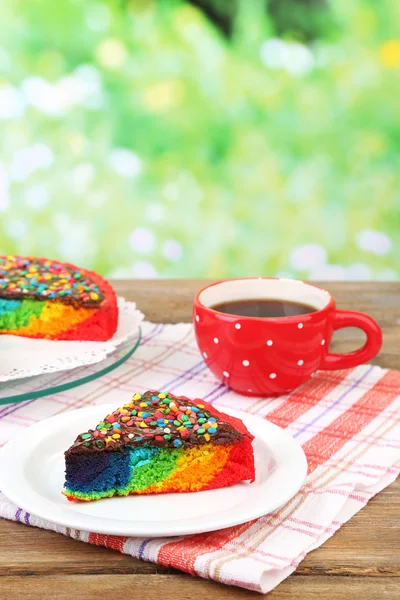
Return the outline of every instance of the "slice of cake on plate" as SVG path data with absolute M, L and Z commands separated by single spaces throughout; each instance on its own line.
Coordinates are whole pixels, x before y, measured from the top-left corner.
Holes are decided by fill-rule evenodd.
M 193 400 L 151 390 L 142 395 L 137 393 L 129 403 L 109 414 L 93 429 L 79 435 L 70 448 L 65 452 L 66 476 L 64 493 L 69 500 L 81 500 L 88 501 L 116 495 L 123 496 L 131 494 L 151 494 L 173 492 L 191 492 L 224 487 L 243 481 L 254 481 L 255 475 L 254 458 L 252 444 L 253 437 L 240 420 L 220 412 L 209 404 L 199 399 Z
M 105 341 L 111 338 L 117 329 L 118 319 L 117 299 L 114 291 L 107 281 L 97 274 L 70 264 L 43 258 L 12 256 L 0 256 L 0 334 L 9 334 L 33 338 L 45 338 L 57 340 L 70 340 Z

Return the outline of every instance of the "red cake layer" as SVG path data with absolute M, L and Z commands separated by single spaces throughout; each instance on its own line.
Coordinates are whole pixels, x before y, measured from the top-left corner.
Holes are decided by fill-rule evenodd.
M 251 438 L 244 438 L 235 444 L 232 449 L 229 456 L 229 461 L 225 466 L 204 489 L 212 489 L 229 486 L 242 481 L 248 481 L 252 484 L 255 480 L 254 456 Z
M 100 307 L 96 309 L 91 316 L 87 319 L 65 331 L 62 336 L 62 340 L 81 340 L 106 341 L 114 335 L 118 325 L 118 314 L 117 297 L 111 285 L 99 275 L 92 271 L 84 270 L 89 276 L 100 288 L 105 297 L 103 302 Z

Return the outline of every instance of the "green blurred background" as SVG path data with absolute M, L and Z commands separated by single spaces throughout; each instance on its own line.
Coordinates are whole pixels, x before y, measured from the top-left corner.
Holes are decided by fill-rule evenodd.
M 320 0 L 202 0 L 198 2 L 129 0 L 2 0 L 0 7 L 0 253 L 33 254 L 68 260 L 115 277 L 280 275 L 319 279 L 398 279 L 400 271 L 400 79 L 399 1 L 337 0 L 331 3 Z

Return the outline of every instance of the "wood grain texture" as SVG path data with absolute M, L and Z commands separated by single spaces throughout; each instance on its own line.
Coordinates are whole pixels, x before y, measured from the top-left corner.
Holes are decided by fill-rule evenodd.
M 255 593 L 191 577 L 157 565 L 140 561 L 105 548 L 99 548 L 53 533 L 6 521 L 0 521 L 0 600 L 41 600 L 46 597 L 58 600 L 68 600 L 72 597 L 98 600 L 99 595 L 111 597 L 122 596 L 128 600 L 143 598 L 150 600 L 163 596 L 164 600 L 179 598 L 186 600 L 213 597 L 224 599 L 258 598 Z M 308 555 L 294 574 L 267 596 L 271 600 L 357 600 L 396 599 L 400 598 L 400 479 L 379 494 L 321 547 Z M 338 283 L 323 284 L 336 298 L 338 307 L 367 312 L 377 320 L 383 329 L 384 342 L 381 352 L 374 362 L 384 367 L 400 369 L 400 283 Z M 207 282 L 186 280 L 114 281 L 117 293 L 135 301 L 148 319 L 157 322 L 191 321 L 191 305 L 194 294 Z M 350 329 L 336 333 L 333 347 L 335 352 L 347 351 L 361 345 L 364 336 L 356 330 Z
M 46 599 L 57 600 L 69 600 L 74 599 L 95 600 L 102 598 L 122 598 L 128 600 L 160 600 L 193 600 L 217 598 L 221 600 L 254 600 L 258 596 L 253 592 L 216 583 L 197 578 L 193 581 L 188 576 L 155 574 L 151 576 L 143 575 L 85 575 L 78 577 L 73 575 L 28 577 L 23 580 L 13 577 L 6 577 L 1 581 L 5 593 L 1 600 L 42 600 Z M 379 580 L 373 579 L 368 582 L 369 596 L 365 596 L 365 581 L 356 578 L 340 577 L 336 578 L 324 577 L 304 577 L 300 575 L 290 577 L 268 595 L 268 600 L 324 600 L 330 598 L 337 600 L 359 600 L 368 597 L 378 600 L 399 600 L 399 581 L 394 578 Z

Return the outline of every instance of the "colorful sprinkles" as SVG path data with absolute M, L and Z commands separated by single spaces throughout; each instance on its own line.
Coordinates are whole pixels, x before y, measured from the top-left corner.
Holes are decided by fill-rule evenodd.
M 0 256 L 0 298 L 18 299 L 25 298 L 31 298 L 43 300 L 58 300 L 67 304 L 78 304 L 82 306 L 97 306 L 102 303 L 104 297 L 96 283 L 91 280 L 84 270 L 71 268 L 65 264 L 46 259 L 12 256 Z
M 232 435 L 232 428 L 228 423 L 222 422 L 205 410 L 205 405 L 200 401 L 192 401 L 184 397 L 176 397 L 169 393 L 150 390 L 143 394 L 135 394 L 130 402 L 108 415 L 94 429 L 80 435 L 75 442 L 72 449 L 80 447 L 84 445 L 94 450 L 99 449 L 113 449 L 120 448 L 126 445 L 144 444 L 148 441 L 157 445 L 180 448 L 186 440 L 191 445 L 198 445 L 209 441 L 219 432 L 219 440 L 223 439 L 230 440 Z

